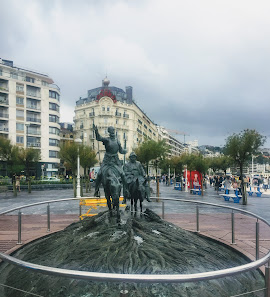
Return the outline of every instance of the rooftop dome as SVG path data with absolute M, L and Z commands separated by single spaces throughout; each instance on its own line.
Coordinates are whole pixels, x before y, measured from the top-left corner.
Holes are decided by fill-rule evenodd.
M 110 81 L 107 77 L 106 75 L 106 77 L 103 81 L 103 86 L 107 87 L 110 83 Z

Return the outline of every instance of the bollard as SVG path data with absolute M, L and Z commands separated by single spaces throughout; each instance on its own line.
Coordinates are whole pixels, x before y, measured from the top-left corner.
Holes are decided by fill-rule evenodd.
M 17 244 L 22 244 L 21 239 L 21 230 L 22 232 L 21 227 L 21 214 L 22 214 L 20 210 L 19 209 L 18 216 L 18 240 Z
M 47 231 L 50 232 L 50 205 L 48 202 L 47 209 Z
M 199 227 L 199 206 L 200 205 L 196 204 L 196 222 L 197 228 L 196 232 L 200 233 L 198 232 L 200 232 Z
M 162 202 L 162 219 L 166 218 L 165 217 L 165 205 L 163 200 Z
M 256 260 L 260 259 L 259 258 L 259 223 L 257 218 L 256 227 Z
M 232 243 L 230 244 L 235 244 L 235 235 L 234 220 L 234 211 L 232 210 L 231 216 L 231 220 L 232 234 Z

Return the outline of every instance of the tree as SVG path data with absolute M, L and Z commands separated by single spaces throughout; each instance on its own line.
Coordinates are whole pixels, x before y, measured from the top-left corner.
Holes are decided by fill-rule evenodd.
M 96 158 L 96 153 L 91 147 L 84 145 L 82 145 L 80 149 L 80 164 L 83 168 L 84 170 L 84 175 L 86 190 L 87 193 L 90 184 L 89 181 L 89 178 L 87 174 L 87 169 L 88 169 L 94 166 L 98 161 Z
M 147 170 L 147 175 L 149 171 L 149 165 L 150 161 L 152 161 L 156 160 L 156 166 L 158 166 L 158 162 L 163 158 L 165 157 L 165 154 L 167 150 L 168 149 L 166 144 L 165 141 L 160 141 L 148 140 L 144 142 L 139 146 L 139 147 L 135 149 L 135 152 L 137 156 L 138 161 L 145 165 Z
M 227 170 L 231 165 L 232 164 L 232 160 L 229 156 L 225 155 L 221 155 L 210 159 L 209 164 L 209 168 L 213 168 L 211 169 L 215 172 L 214 173 L 219 169 L 223 171 L 224 171 L 225 175 Z
M 19 151 L 19 157 L 21 161 L 24 166 L 28 183 L 28 193 L 31 193 L 31 181 L 30 172 L 31 168 L 37 164 L 41 158 L 41 153 L 39 149 L 32 148 L 28 148 L 24 149 L 22 147 Z
M 73 142 L 67 142 L 60 146 L 60 153 L 59 151 L 60 158 L 66 168 L 70 169 L 72 173 L 73 183 L 74 197 L 76 197 L 76 172 L 77 166 L 78 148 L 78 144 L 77 144 Z
M 0 137 L 0 160 L 4 161 L 6 166 L 6 175 L 11 175 L 12 177 L 13 190 L 13 194 L 16 198 L 17 195 L 16 180 L 16 175 L 21 173 L 21 172 L 24 168 L 21 157 L 21 151 L 22 149 L 14 145 L 12 145 L 10 140 L 2 137 Z
M 241 187 L 242 191 L 243 203 L 245 206 L 247 203 L 247 197 L 246 192 L 244 186 L 243 176 L 243 172 L 244 166 L 248 164 L 248 162 L 252 159 L 252 155 L 258 154 L 258 149 L 265 143 L 266 138 L 260 134 L 255 130 L 246 129 L 238 134 L 235 133 L 227 138 L 224 150 L 225 154 L 231 157 L 235 165 L 239 166 L 240 170 Z

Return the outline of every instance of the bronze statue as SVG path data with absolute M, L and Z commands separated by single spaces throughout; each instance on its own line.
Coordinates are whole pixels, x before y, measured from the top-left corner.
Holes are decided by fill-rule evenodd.
M 124 187 L 124 195 L 127 196 L 129 195 L 126 181 L 125 177 L 120 161 L 118 157 L 118 152 L 122 154 L 126 154 L 127 150 L 123 149 L 119 141 L 116 137 L 114 127 L 110 126 L 108 129 L 109 137 L 103 137 L 99 134 L 97 126 L 93 125 L 97 141 L 102 141 L 105 146 L 106 152 L 99 171 L 96 178 L 95 191 L 94 196 L 98 196 L 99 188 L 101 181 L 103 185 L 108 207 L 111 211 L 111 197 L 113 206 L 117 211 L 117 216 L 120 220 L 119 209 L 119 199 L 122 186 L 121 181 Z
M 142 203 L 145 197 L 149 203 L 150 202 L 151 202 L 149 198 L 149 187 L 147 181 L 145 177 L 145 172 L 141 164 L 137 159 L 136 153 L 132 152 L 129 157 L 129 162 L 124 165 L 124 170 L 126 177 L 128 188 L 130 195 L 130 197 L 124 195 L 124 199 L 123 203 L 125 202 L 126 198 L 130 198 L 131 200 L 131 208 L 133 211 L 133 203 L 134 205 L 135 211 L 137 211 L 137 201 L 140 200 L 140 208 L 142 213 Z

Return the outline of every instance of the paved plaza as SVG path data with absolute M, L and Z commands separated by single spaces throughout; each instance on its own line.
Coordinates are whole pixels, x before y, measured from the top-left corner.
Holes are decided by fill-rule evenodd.
M 248 205 L 244 205 L 225 201 L 212 187 L 208 187 L 204 192 L 204 196 L 193 195 L 189 193 L 175 190 L 173 186 L 167 186 L 161 183 L 160 188 L 160 198 L 167 198 L 183 199 L 195 202 L 204 202 L 233 207 L 251 212 L 262 217 L 270 222 L 270 215 L 268 210 L 270 205 L 270 193 L 265 193 L 260 197 L 253 196 L 248 198 Z M 209 236 L 220 241 L 230 245 L 232 240 L 231 227 L 231 210 L 217 207 L 201 206 L 200 204 L 199 209 L 200 226 L 199 224 L 200 234 Z M 26 192 L 19 192 L 17 197 L 13 197 L 12 193 L 0 194 L 0 213 L 12 208 L 34 203 L 69 198 L 73 198 L 73 189 L 68 190 L 59 190 L 33 191 L 30 195 Z M 26 243 L 38 237 L 43 236 L 48 234 L 47 225 L 47 204 L 22 209 L 22 244 Z M 235 243 L 234 247 L 252 259 L 255 259 L 255 233 L 256 219 L 236 212 L 235 215 Z M 196 231 L 196 204 L 187 202 L 171 201 L 165 201 L 164 206 L 164 210 L 165 220 L 169 221 L 187 230 Z M 72 201 L 57 203 L 50 203 L 51 216 L 50 232 L 55 232 L 62 229 L 70 223 L 78 220 L 79 212 L 79 203 L 76 199 Z M 17 211 L 0 217 L 0 251 L 3 252 L 11 251 L 17 248 L 18 234 Z M 270 229 L 266 224 L 260 223 L 260 256 L 265 255 L 270 248 Z M 143 207 L 147 207 L 162 216 L 162 201 L 154 198 L 151 204 L 145 201 Z M 156 196 L 155 191 L 155 183 L 151 181 L 151 186 L 154 190 L 152 196 Z M 93 196 L 93 189 L 87 195 L 88 196 Z

